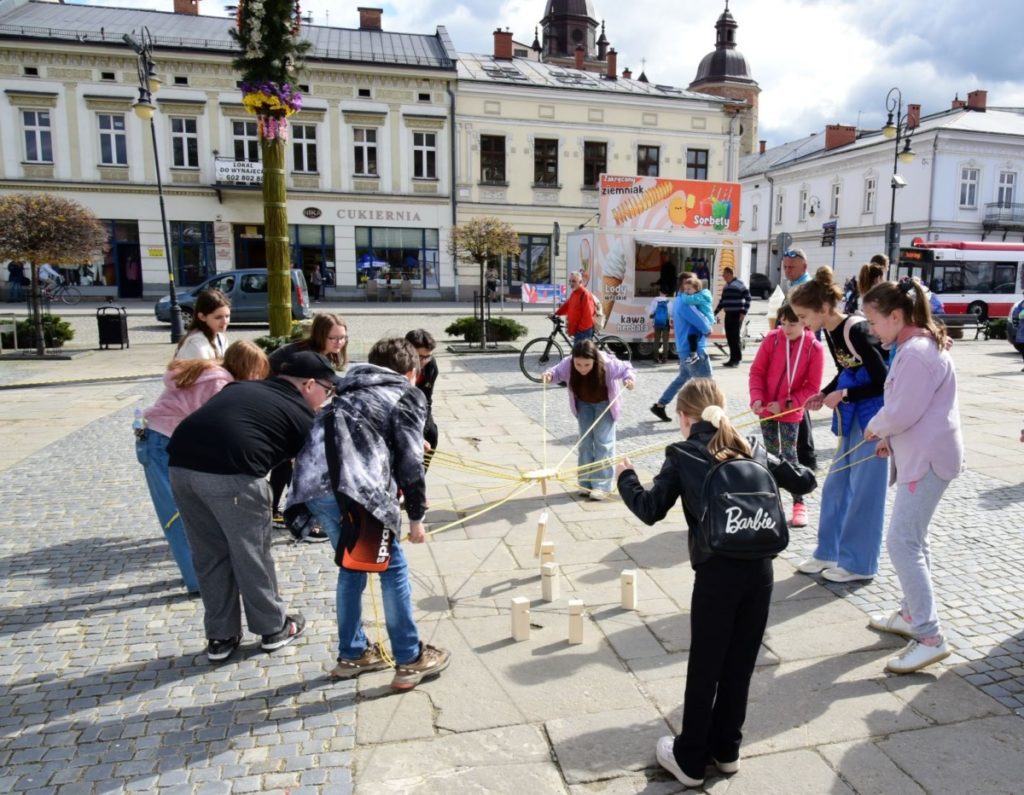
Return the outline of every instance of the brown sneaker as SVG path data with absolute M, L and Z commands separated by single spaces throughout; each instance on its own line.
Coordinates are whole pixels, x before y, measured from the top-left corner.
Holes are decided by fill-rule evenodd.
M 336 666 L 329 674 L 330 678 L 336 680 L 345 679 L 357 676 L 363 673 L 385 669 L 390 667 L 384 660 L 379 648 L 378 644 L 374 643 L 368 646 L 360 658 L 352 660 L 339 658 Z
M 436 676 L 450 664 L 450 652 L 427 644 L 421 644 L 421 655 L 417 661 L 403 665 L 398 665 L 392 683 L 392 687 L 399 690 L 412 689 L 425 678 Z

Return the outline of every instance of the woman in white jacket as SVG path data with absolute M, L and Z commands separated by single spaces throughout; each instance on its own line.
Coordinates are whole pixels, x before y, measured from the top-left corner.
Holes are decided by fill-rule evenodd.
M 227 345 L 226 332 L 230 319 L 230 301 L 220 290 L 210 289 L 200 293 L 196 300 L 193 317 L 186 334 L 179 342 L 174 359 L 222 359 Z

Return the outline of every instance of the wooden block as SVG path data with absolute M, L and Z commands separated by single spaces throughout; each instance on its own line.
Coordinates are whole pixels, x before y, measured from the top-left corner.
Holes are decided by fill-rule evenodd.
M 583 644 L 583 627 L 584 623 L 583 618 L 584 602 L 581 600 L 569 600 L 568 604 L 569 612 L 568 644 Z
M 636 610 L 638 603 L 638 578 L 636 570 L 623 570 L 620 576 L 621 596 L 621 607 L 628 610 Z
M 555 562 L 555 546 L 553 541 L 545 541 L 541 543 L 541 563 L 551 563 Z
M 544 540 L 548 518 L 548 512 L 544 511 L 539 517 L 535 540 L 534 555 L 535 558 L 540 557 L 542 545 Z
M 530 623 L 529 600 L 525 597 L 516 597 L 511 600 L 511 629 L 513 641 L 524 641 L 529 639 L 530 635 Z
M 559 588 L 558 567 L 558 563 L 545 563 L 541 565 L 542 585 L 542 599 L 547 602 L 551 602 L 556 601 L 559 597 Z

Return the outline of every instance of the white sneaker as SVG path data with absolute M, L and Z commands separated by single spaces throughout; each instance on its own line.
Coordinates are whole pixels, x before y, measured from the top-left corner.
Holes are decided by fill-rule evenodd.
M 593 489 L 590 493 L 589 497 L 591 501 L 603 501 L 607 499 L 610 493 L 600 489 Z
M 950 655 L 951 651 L 944 640 L 937 646 L 927 646 L 916 640 L 911 640 L 898 656 L 890 659 L 885 667 L 886 670 L 895 673 L 912 673 L 942 660 Z
M 801 562 L 797 567 L 797 571 L 807 574 L 816 574 L 836 566 L 838 561 L 822 560 L 812 556 Z
M 822 571 L 822 577 L 832 582 L 841 583 L 860 581 L 869 581 L 873 580 L 874 575 L 862 574 L 851 572 L 840 566 L 835 566 Z
M 739 759 L 731 762 L 721 762 L 713 758 L 712 760 L 716 768 L 723 774 L 733 774 L 739 771 L 740 764 Z
M 875 614 L 870 616 L 869 622 L 869 626 L 876 630 L 903 636 L 909 638 L 913 638 L 912 626 L 904 619 L 899 609 L 898 609 L 889 614 Z
M 698 787 L 702 785 L 704 780 L 691 778 L 682 771 L 675 759 L 673 749 L 675 737 L 671 736 L 661 736 L 657 742 L 656 749 L 656 758 L 660 765 L 669 772 L 680 782 L 688 787 Z

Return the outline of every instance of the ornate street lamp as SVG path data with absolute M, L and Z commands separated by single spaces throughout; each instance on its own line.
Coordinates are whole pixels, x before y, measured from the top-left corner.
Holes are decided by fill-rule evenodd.
M 915 153 L 911 149 L 912 128 L 908 127 L 908 116 L 903 113 L 902 96 L 900 89 L 894 86 L 887 94 L 886 101 L 888 116 L 886 124 L 881 131 L 884 137 L 895 141 L 893 174 L 891 180 L 891 197 L 890 220 L 886 228 L 886 246 L 890 262 L 893 266 L 897 263 L 899 255 L 900 228 L 895 222 L 895 204 L 897 190 L 906 186 L 906 182 L 898 173 L 899 163 L 908 164 L 913 161 Z M 899 147 L 902 140 L 903 148 Z
M 152 140 L 162 230 L 164 239 L 170 298 L 171 341 L 176 343 L 184 334 L 181 309 L 177 299 L 171 249 L 169 239 L 154 116 L 156 108 L 151 98 L 162 85 L 152 57 L 153 39 L 147 27 L 143 27 L 140 36 L 141 42 L 128 34 L 123 35 L 123 40 L 138 56 L 137 70 L 139 82 L 139 97 L 132 107 L 135 113 L 140 120 L 149 122 Z

